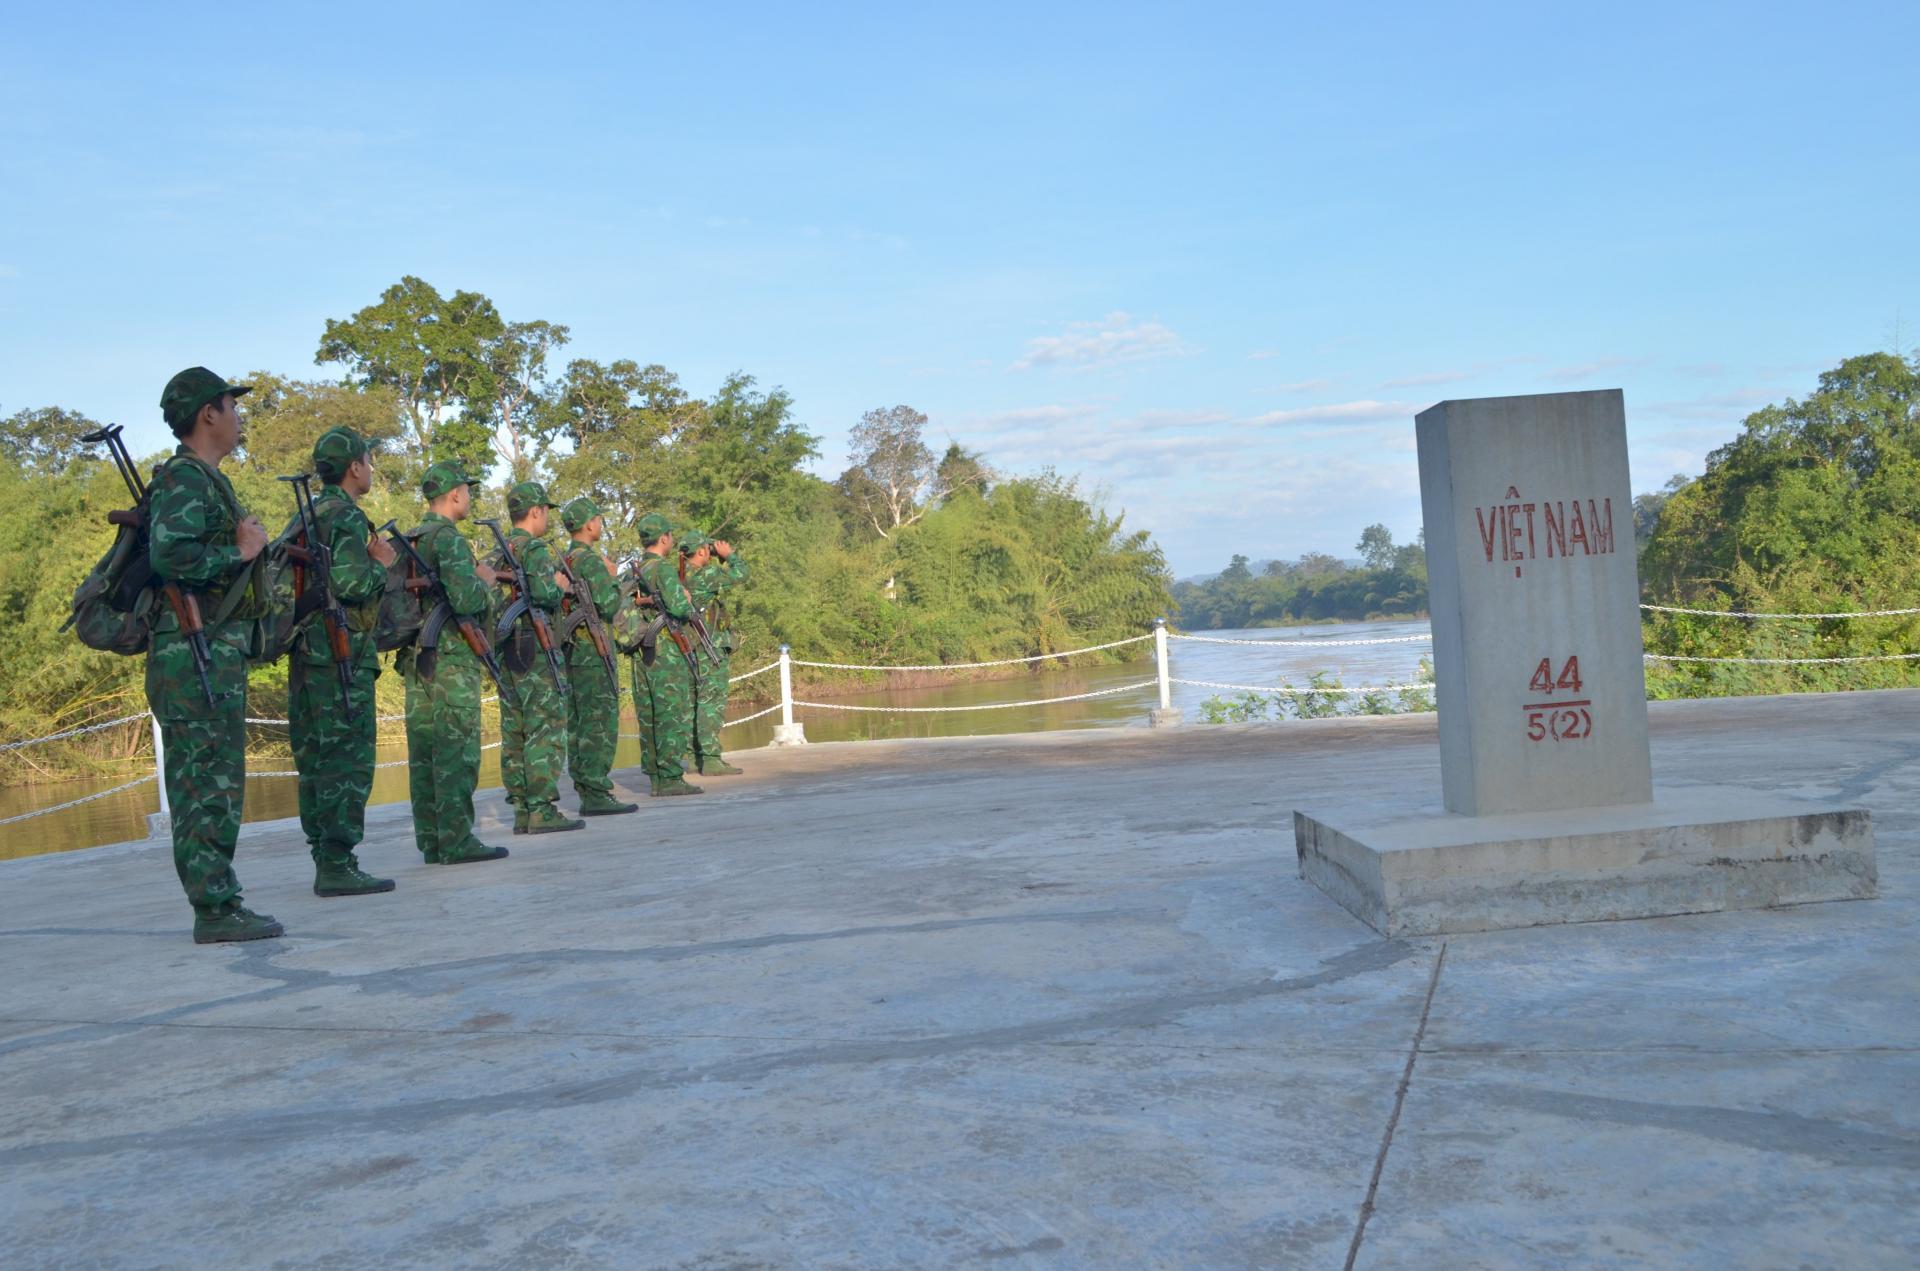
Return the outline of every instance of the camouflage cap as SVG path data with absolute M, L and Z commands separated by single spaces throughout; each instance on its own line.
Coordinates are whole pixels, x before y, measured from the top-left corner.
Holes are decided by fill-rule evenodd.
M 539 506 L 551 508 L 560 506 L 549 499 L 545 486 L 540 482 L 528 480 L 514 484 L 507 493 L 507 505 L 510 517 L 517 520 Z
M 163 391 L 160 401 L 163 417 L 170 427 L 193 418 L 201 408 L 229 393 L 237 397 L 250 391 L 251 386 L 230 384 L 206 367 L 192 367 L 178 373 L 169 380 Z
M 568 501 L 562 508 L 563 523 L 568 531 L 577 531 L 590 523 L 593 519 L 602 515 L 602 510 L 591 497 L 583 495 Z
M 650 513 L 641 517 L 637 523 L 636 530 L 643 544 L 649 547 L 665 535 L 672 533 L 672 527 L 667 518 L 657 513 Z
M 443 460 L 430 465 L 423 475 L 420 488 L 423 496 L 429 500 L 437 499 L 459 486 L 478 484 L 478 480 L 466 475 L 462 466 L 457 461 Z
M 366 439 L 348 426 L 336 426 L 321 435 L 314 445 L 312 453 L 313 468 L 325 480 L 339 482 L 354 462 L 368 455 L 370 447 Z
M 683 555 L 691 555 L 703 548 L 710 547 L 713 540 L 699 529 L 688 528 L 675 538 L 676 544 Z

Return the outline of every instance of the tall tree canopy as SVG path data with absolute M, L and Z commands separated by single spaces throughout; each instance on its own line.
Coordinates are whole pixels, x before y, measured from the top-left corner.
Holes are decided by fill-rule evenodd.
M 1650 602 L 1693 608 L 1768 613 L 1822 613 L 1907 608 L 1920 604 L 1920 360 L 1875 352 L 1847 359 L 1820 377 L 1815 392 L 1753 412 L 1734 439 L 1711 454 L 1700 479 L 1668 485 L 1641 553 L 1642 583 Z M 1681 656 L 1803 658 L 1869 656 L 1920 651 L 1920 624 L 1911 616 L 1812 620 L 1742 619 L 1653 613 L 1647 619 L 1648 650 Z M 1920 672 L 1910 660 L 1818 666 L 1654 663 L 1649 672 L 1650 688 L 1662 695 L 1896 686 L 1912 683 Z

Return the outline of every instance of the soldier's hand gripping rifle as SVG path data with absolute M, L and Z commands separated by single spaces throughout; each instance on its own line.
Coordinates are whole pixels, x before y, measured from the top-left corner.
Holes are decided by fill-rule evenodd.
M 318 607 L 337 674 L 343 710 L 349 716 L 354 714 L 351 694 L 354 660 L 348 616 L 333 587 L 331 549 L 321 538 L 310 485 L 311 473 L 278 478 L 292 486 L 300 525 L 300 542 L 287 544 L 287 554 L 294 567 L 295 619 L 296 624 Z M 314 585 L 308 586 L 310 576 Z
M 116 467 L 134 498 L 136 504 L 132 509 L 109 512 L 106 519 L 111 524 L 131 530 L 143 540 L 150 540 L 150 528 L 146 523 L 148 490 L 122 438 L 123 426 L 109 424 L 78 439 L 84 444 L 106 443 Z M 180 631 L 188 646 L 208 707 L 215 707 L 217 702 L 211 679 L 211 648 L 206 634 L 197 596 L 171 581 L 161 580 L 161 592 L 178 621 Z M 148 553 L 143 549 L 138 556 L 145 561 Z
M 468 646 L 486 669 L 504 698 L 517 702 L 517 694 L 504 678 L 499 662 L 479 625 L 470 617 L 459 614 L 453 609 L 451 599 L 437 569 L 427 563 L 409 539 L 398 529 L 396 520 L 390 520 L 375 532 L 385 537 L 406 558 L 423 585 L 419 588 L 437 600 L 437 608 L 445 610 L 445 621 L 451 621 Z M 423 626 L 419 637 L 423 651 L 436 647 L 440 628 L 430 618 Z
M 534 604 L 525 568 L 514 554 L 497 518 L 476 518 L 476 523 L 488 527 L 497 543 L 504 561 L 512 576 L 515 595 L 496 627 L 495 640 L 507 639 L 515 622 L 524 616 L 528 620 L 539 646 L 545 654 L 555 686 L 563 695 L 569 692 L 564 673 L 564 667 L 549 623 L 543 610 Z
M 568 581 L 574 605 L 583 616 L 582 623 L 586 627 L 596 651 L 609 675 L 610 681 L 617 695 L 620 684 L 611 638 L 598 611 L 586 582 L 575 573 L 564 554 L 558 558 L 559 569 Z

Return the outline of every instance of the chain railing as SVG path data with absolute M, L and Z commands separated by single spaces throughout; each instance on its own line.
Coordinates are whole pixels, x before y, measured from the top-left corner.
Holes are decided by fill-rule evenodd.
M 779 714 L 771 745 L 804 744 L 804 726 L 794 718 L 795 709 L 863 713 L 943 714 L 1041 707 L 1117 696 L 1156 688 L 1159 708 L 1150 714 L 1155 726 L 1180 722 L 1180 712 L 1171 707 L 1172 686 L 1295 697 L 1362 696 L 1374 694 L 1430 694 L 1433 683 L 1306 686 L 1246 684 L 1180 677 L 1171 674 L 1170 641 L 1257 648 L 1292 653 L 1322 649 L 1431 643 L 1431 634 L 1351 639 L 1307 635 L 1262 639 L 1198 635 L 1171 631 L 1163 618 L 1147 633 L 1084 647 L 1013 658 L 957 663 L 889 664 L 836 663 L 793 658 L 789 646 L 781 645 L 777 659 L 728 679 L 732 685 L 778 671 L 778 698 L 772 705 L 720 725 L 731 729 Z M 865 673 L 917 673 L 972 670 L 1047 663 L 1146 643 L 1154 642 L 1155 677 L 1105 688 L 1041 698 L 947 706 L 873 705 L 802 700 L 795 696 L 792 680 L 793 667 Z M 1920 660 L 1920 652 L 1827 657 L 1714 657 L 1646 653 L 1648 663 L 1807 666 Z M 1641 604 L 1642 611 L 1751 620 L 1835 620 L 1920 615 L 1920 607 L 1832 613 L 1791 613 L 1728 611 Z M 58 812 L 158 781 L 161 812 L 166 813 L 163 741 L 154 722 L 155 772 L 115 787 L 41 809 L 0 818 L 0 826 Z M 1 754 L 153 719 L 147 711 L 44 735 L 0 744 Z M 254 770 L 248 778 L 295 778 L 297 770 Z M 248 725 L 288 727 L 286 718 L 246 717 Z M 376 764 L 377 770 L 405 766 L 407 758 Z M 378 715 L 380 723 L 402 722 L 404 714 Z M 482 747 L 483 751 L 500 747 L 496 740 Z

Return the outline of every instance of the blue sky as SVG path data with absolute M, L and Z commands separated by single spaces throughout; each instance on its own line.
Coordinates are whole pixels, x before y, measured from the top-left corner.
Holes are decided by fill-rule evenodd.
M 119 422 L 158 447 L 158 388 L 181 365 L 326 376 L 311 360 L 325 318 L 347 316 L 405 273 L 490 295 L 508 317 L 568 323 L 576 356 L 660 361 L 704 393 L 736 367 L 790 391 L 837 473 L 845 430 L 865 408 L 907 402 L 1008 472 L 1057 465 L 1155 533 L 1181 575 L 1217 569 L 1229 555 L 1350 554 L 1362 526 L 1383 520 L 1404 540 L 1420 523 L 1411 416 L 1440 398 L 1617 386 L 1626 389 L 1636 489 L 1698 466 L 1754 406 L 1804 391 L 1841 356 L 1920 340 L 1915 49 L 1920 5 L 1724 6 L 1662 5 L 848 6 L 427 5 L 32 6 L 11 15 L 0 48 L 0 396 L 0 411 L 55 403 Z

